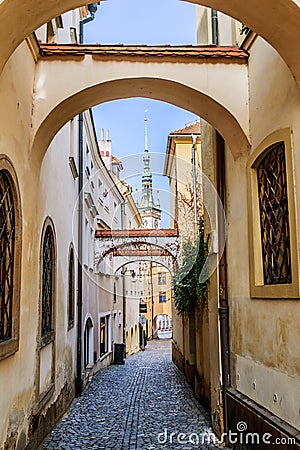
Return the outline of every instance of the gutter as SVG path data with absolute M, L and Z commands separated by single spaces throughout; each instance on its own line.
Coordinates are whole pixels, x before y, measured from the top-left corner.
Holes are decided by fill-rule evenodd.
M 127 313 L 126 306 L 126 278 L 125 280 L 126 269 L 124 265 L 121 270 L 122 288 L 122 296 L 123 318 L 123 333 L 124 353 L 123 355 L 125 359 L 126 357 L 126 317 Z M 123 199 L 121 203 L 121 229 L 124 230 L 125 228 L 125 202 L 126 204 L 125 196 L 123 196 Z
M 193 135 L 192 154 L 192 168 L 193 188 L 193 196 L 194 216 L 194 226 L 195 240 L 197 239 L 198 233 L 198 224 L 197 203 L 197 190 L 196 169 L 196 141 L 196 137 L 197 136 Z
M 167 169 L 169 160 L 171 143 L 173 138 L 177 139 L 182 138 L 192 138 L 193 140 L 196 138 L 201 136 L 201 133 L 191 133 L 187 134 L 169 134 L 168 137 L 166 149 L 166 154 L 164 167 L 163 172 L 163 176 L 167 176 Z
M 78 153 L 78 170 L 79 174 L 78 189 L 78 254 L 77 277 L 78 281 L 77 304 L 77 354 L 76 367 L 75 390 L 75 395 L 77 396 L 81 395 L 83 390 L 82 367 L 82 322 L 83 288 L 83 270 L 82 266 L 83 246 L 83 113 L 80 113 L 78 119 L 78 146 L 79 144 Z M 83 19 L 79 24 L 79 41 L 81 45 L 83 42 L 83 25 L 93 20 L 97 9 L 97 3 L 94 3 L 88 6 L 91 15 L 87 18 Z
M 227 392 L 231 384 L 230 373 L 230 358 L 229 335 L 229 309 L 228 296 L 227 273 L 227 265 L 226 246 L 225 242 L 221 242 L 222 238 L 225 234 L 224 225 L 222 218 L 219 213 L 218 217 L 219 243 L 219 248 L 222 248 L 224 243 L 224 249 L 219 264 L 219 309 L 220 331 L 221 360 L 222 368 L 222 385 L 223 407 L 224 429 L 224 433 L 228 433 L 228 415 Z M 225 175 L 225 157 L 224 140 L 217 131 L 216 138 L 216 153 L 217 165 L 216 169 L 217 185 L 217 191 L 224 209 L 225 203 L 225 188 L 226 184 Z
M 83 229 L 83 113 L 80 113 L 78 118 L 79 124 L 79 142 L 78 165 L 79 178 L 78 187 L 79 194 L 78 209 L 78 265 L 77 269 L 78 273 L 77 276 L 78 280 L 77 313 L 77 361 L 76 370 L 75 391 L 75 395 L 77 396 L 81 395 L 83 389 L 82 370 L 82 303 L 83 295 L 82 288 L 83 270 L 82 266 L 83 246 L 83 235 L 82 237 Z

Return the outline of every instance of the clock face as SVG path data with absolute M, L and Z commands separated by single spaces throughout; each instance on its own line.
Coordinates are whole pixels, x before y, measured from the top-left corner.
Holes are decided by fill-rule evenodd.
M 146 228 L 148 225 L 148 220 L 147 219 L 143 219 L 142 224 L 142 228 Z

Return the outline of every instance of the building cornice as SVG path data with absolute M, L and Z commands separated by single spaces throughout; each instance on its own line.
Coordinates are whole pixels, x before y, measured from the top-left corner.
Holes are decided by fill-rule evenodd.
M 49 43 L 40 45 L 40 53 L 42 57 L 52 58 L 71 57 L 81 58 L 89 54 L 95 58 L 112 60 L 113 59 L 137 59 L 144 58 L 154 60 L 168 59 L 173 60 L 175 57 L 178 62 L 183 61 L 196 60 L 200 62 L 207 62 L 208 58 L 212 62 L 220 59 L 228 62 L 233 61 L 239 61 L 243 63 L 247 62 L 248 57 L 248 53 L 244 50 L 234 46 L 217 46 L 213 45 L 203 46 L 198 46 L 188 45 L 182 46 L 160 45 L 153 46 L 143 45 L 126 45 L 122 44 L 114 45 L 86 44 L 85 45 L 71 44 L 62 44 Z

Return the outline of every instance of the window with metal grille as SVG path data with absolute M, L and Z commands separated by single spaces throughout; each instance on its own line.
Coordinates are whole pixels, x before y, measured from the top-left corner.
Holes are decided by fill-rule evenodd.
M 269 148 L 267 153 L 259 164 L 257 168 L 258 189 L 260 213 L 261 235 L 263 265 L 264 285 L 284 284 L 288 284 L 292 282 L 289 221 L 288 202 L 285 150 L 284 142 L 279 142 Z
M 68 319 L 69 329 L 74 323 L 74 253 L 73 248 L 71 248 L 69 258 L 68 282 Z
M 13 291 L 15 244 L 15 210 L 11 185 L 5 171 L 1 170 L 0 173 L 0 343 L 12 339 L 13 305 Z
M 42 337 L 53 331 L 53 307 L 54 285 L 54 242 L 52 228 L 48 225 L 46 229 L 43 242 L 42 257 L 42 322 L 41 331 Z

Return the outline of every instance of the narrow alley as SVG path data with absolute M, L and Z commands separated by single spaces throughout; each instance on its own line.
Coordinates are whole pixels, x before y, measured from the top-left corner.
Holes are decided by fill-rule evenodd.
M 209 416 L 195 398 L 192 391 L 181 373 L 171 360 L 171 340 L 156 340 L 149 342 L 144 352 L 140 352 L 127 358 L 125 365 L 111 366 L 99 372 L 91 381 L 80 398 L 75 399 L 71 406 L 70 410 L 52 432 L 42 447 L 43 450 L 69 450 L 106 449 L 123 450 L 177 449 L 184 450 L 196 448 L 206 449 L 225 448 L 214 444 L 218 440 L 212 433 Z

